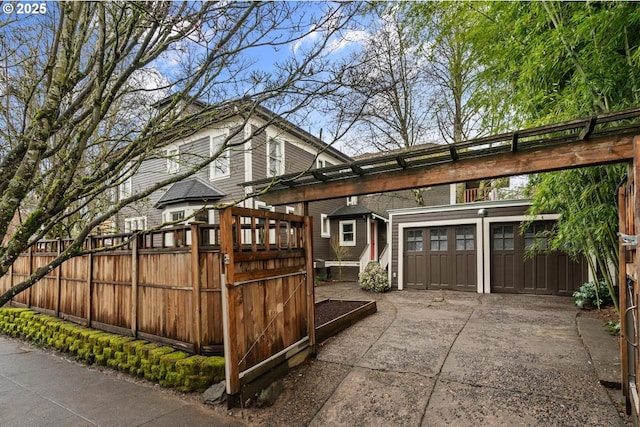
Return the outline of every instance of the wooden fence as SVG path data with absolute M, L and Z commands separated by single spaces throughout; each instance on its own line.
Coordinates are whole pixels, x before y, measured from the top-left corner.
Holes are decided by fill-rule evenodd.
M 221 227 L 224 280 L 223 293 L 223 306 L 225 310 L 225 348 L 227 391 L 229 395 L 251 395 L 292 366 L 301 362 L 313 351 L 315 344 L 314 315 L 315 311 L 312 254 L 312 223 L 310 217 L 282 214 L 234 207 L 223 211 L 221 215 Z
M 170 345 L 195 354 L 223 354 L 223 330 L 220 270 L 220 231 L 218 225 L 192 224 L 143 234 L 132 239 L 130 235 L 92 236 L 85 243 L 85 249 L 91 249 L 95 252 L 69 259 L 30 288 L 13 299 L 11 304 L 28 307 L 98 329 L 141 338 Z M 71 241 L 60 239 L 40 242 L 16 260 L 9 273 L 0 279 L 0 290 L 3 291 L 25 279 L 38 268 L 47 264 L 60 254 Z

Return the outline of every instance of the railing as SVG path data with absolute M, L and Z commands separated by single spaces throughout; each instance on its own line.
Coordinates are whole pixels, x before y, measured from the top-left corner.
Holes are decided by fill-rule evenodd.
M 470 189 L 465 189 L 464 194 L 464 203 L 470 203 L 480 201 L 485 201 L 490 199 L 491 190 L 487 189 L 473 188 L 468 188 Z

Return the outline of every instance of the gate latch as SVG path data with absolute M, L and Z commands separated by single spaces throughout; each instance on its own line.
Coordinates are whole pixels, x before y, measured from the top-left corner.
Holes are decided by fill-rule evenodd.
M 617 235 L 622 238 L 623 242 L 622 245 L 625 246 L 637 246 L 638 242 L 638 236 L 636 235 L 629 235 L 622 233 L 617 232 Z

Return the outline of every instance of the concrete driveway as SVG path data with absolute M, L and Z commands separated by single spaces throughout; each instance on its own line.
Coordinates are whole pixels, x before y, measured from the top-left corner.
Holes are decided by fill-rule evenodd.
M 319 401 L 306 417 L 295 422 L 314 426 L 521 426 L 619 426 L 623 424 L 606 390 L 599 383 L 576 327 L 576 310 L 570 298 L 526 295 L 482 295 L 470 293 L 438 291 L 396 291 L 380 295 L 364 293 L 354 283 L 316 287 L 316 298 L 377 299 L 378 312 L 328 340 L 320 347 L 317 359 L 305 375 L 310 382 L 316 376 L 329 375 L 334 384 L 325 397 L 315 396 Z M 278 424 L 273 419 L 265 424 Z

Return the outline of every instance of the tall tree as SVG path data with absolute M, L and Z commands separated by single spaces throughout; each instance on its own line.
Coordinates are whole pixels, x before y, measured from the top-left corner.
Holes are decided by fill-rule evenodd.
M 482 52 L 483 74 L 484 81 L 499 80 L 503 82 L 518 125 L 534 125 L 621 109 L 640 103 L 640 9 L 628 2 L 590 2 L 584 3 L 543 1 L 530 3 L 495 3 L 474 5 L 483 19 L 474 38 L 478 52 Z M 552 248 L 581 248 L 597 258 L 591 269 L 602 275 L 612 295 L 617 274 L 617 218 L 614 191 L 624 173 L 624 167 L 617 165 L 574 171 L 565 171 L 542 175 L 532 180 L 533 215 L 551 209 L 561 214 L 552 242 Z
M 73 240 L 60 255 L 0 296 L 0 307 L 67 259 L 83 252 L 83 240 L 98 225 L 115 215 L 120 209 L 175 181 L 185 178 L 214 161 L 216 155 L 204 158 L 190 169 L 114 203 L 110 195 L 145 159 L 161 155 L 164 146 L 193 134 L 215 120 L 238 113 L 227 100 L 250 96 L 240 112 L 249 118 L 253 102 L 271 106 L 283 116 L 290 116 L 330 86 L 322 78 L 327 45 L 344 29 L 360 4 L 318 4 L 312 13 L 300 3 L 222 2 L 64 2 L 43 4 L 36 15 L 4 14 L 0 26 L 0 231 L 4 244 L 0 249 L 0 277 L 5 275 L 20 253 L 65 224 Z M 287 49 L 291 53 L 269 67 L 257 66 L 255 59 Z M 209 106 L 192 110 L 193 100 L 204 100 Z M 153 103 L 168 94 L 167 102 Z M 19 215 L 21 221 L 16 227 L 14 217 Z

